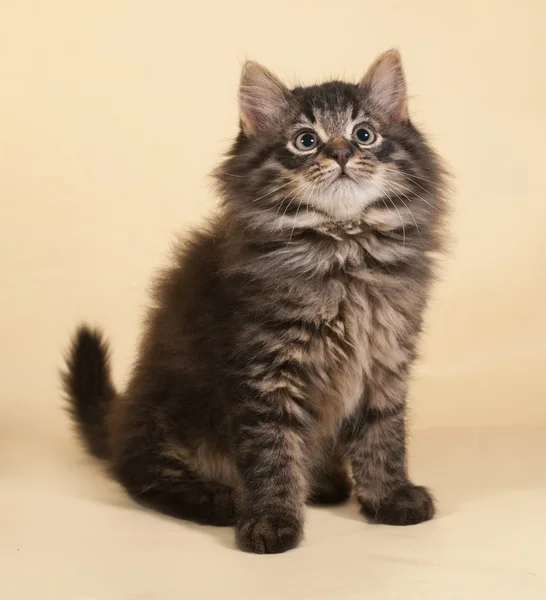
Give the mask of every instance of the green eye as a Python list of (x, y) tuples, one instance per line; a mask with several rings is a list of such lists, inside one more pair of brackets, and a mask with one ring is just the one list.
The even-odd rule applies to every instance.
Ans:
[(308, 151), (313, 149), (317, 146), (318, 142), (318, 138), (316, 134), (312, 131), (306, 131), (298, 134), (294, 140), (294, 144), (297, 149), (301, 151)]
[(370, 126), (366, 125), (357, 125), (353, 131), (353, 135), (357, 142), (362, 145), (369, 145), (373, 143), (376, 139), (376, 134)]

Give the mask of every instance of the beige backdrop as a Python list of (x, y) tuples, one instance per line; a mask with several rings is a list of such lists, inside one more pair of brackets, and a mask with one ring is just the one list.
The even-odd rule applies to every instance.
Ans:
[(544, 230), (546, 223), (544, 144), (546, 137), (545, 1), (541, 0), (439, 2), (435, 0), (387, 1), (243, 0), (207, 2), (94, 0), (3, 1), (0, 10), (0, 395), (1, 429), (13, 430), (25, 422), (36, 430), (62, 431), (65, 427), (55, 373), (68, 336), (77, 321), (85, 318), (103, 326), (113, 340), (116, 381), (123, 383), (129, 367), (152, 273), (165, 260), (175, 234), (202, 220), (215, 204), (207, 175), (237, 130), (236, 88), (241, 60), (251, 56), (293, 81), (312, 82), (334, 75), (357, 79), (376, 54), (393, 45), (401, 50), (407, 71), (414, 119), (424, 127), (456, 175), (452, 256), (446, 263), (444, 280), (435, 292), (412, 393), (414, 426), (491, 425), (546, 423), (546, 283)]

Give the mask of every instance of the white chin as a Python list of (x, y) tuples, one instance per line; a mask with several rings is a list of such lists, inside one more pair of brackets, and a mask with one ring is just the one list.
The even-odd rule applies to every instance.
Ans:
[(319, 210), (326, 212), (334, 218), (339, 219), (350, 219), (357, 216), (379, 196), (380, 190), (378, 186), (373, 184), (360, 184), (349, 179), (342, 178), (319, 188), (313, 192), (311, 201)]

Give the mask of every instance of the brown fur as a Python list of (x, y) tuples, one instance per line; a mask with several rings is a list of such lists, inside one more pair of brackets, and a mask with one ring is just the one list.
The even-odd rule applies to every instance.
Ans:
[[(433, 272), (433, 253), (442, 247), (443, 172), (438, 159), (409, 119), (404, 78), (398, 54), (390, 51), (379, 59), (359, 85), (331, 82), (318, 86), (289, 90), (270, 73), (252, 62), (244, 67), (240, 96), (242, 128), (226, 160), (216, 172), (222, 208), (210, 224), (181, 244), (172, 266), (160, 277), (131, 381), (123, 395), (115, 395), (109, 375), (107, 350), (100, 334), (83, 326), (75, 338), (64, 379), (75, 418), (90, 451), (109, 462), (112, 473), (134, 498), (161, 511), (198, 522), (237, 526), (237, 542), (243, 550), (260, 553), (281, 552), (295, 546), (302, 537), (305, 502), (343, 502), (350, 493), (349, 463), (356, 493), (365, 515), (379, 522), (410, 525), (432, 517), (435, 507), (428, 491), (409, 482), (406, 466), (405, 415), (407, 386)], [(362, 122), (376, 134), (369, 145), (356, 136)], [(294, 145), (304, 131), (309, 148)]]

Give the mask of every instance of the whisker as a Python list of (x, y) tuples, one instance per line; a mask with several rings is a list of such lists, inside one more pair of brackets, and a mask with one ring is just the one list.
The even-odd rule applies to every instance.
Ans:
[(257, 198), (252, 201), (253, 203), (258, 201), (270, 195), (287, 186), (293, 183), (292, 182), (291, 180), (286, 183), (263, 195)]
[(412, 178), (420, 180), (433, 185), (436, 183), (434, 181), (427, 178), (410, 173), (409, 172), (397, 169), (390, 169), (387, 167), (384, 169), (387, 171), (396, 173), (401, 174), (409, 178)]
[[(389, 184), (391, 185), (395, 185), (399, 188), (402, 188), (402, 190), (410, 193), (435, 210), (441, 213), (440, 209), (432, 204), (420, 195), (410, 188), (401, 184), (397, 182), (390, 181)], [(411, 198), (407, 196), (407, 200), (411, 202)]]
[[(291, 232), (289, 239), (286, 245), (287, 248), (289, 244), (290, 244), (293, 236), (296, 224), (298, 214), (301, 207), (301, 205), (304, 199), (305, 198), (310, 197), (310, 194), (315, 190), (314, 186), (310, 188), (310, 191), (308, 187), (309, 194), (306, 197), (302, 196), (302, 197), (299, 203), (294, 220), (293, 226)], [(306, 202), (307, 204), (307, 199)]]
[[(283, 219), (286, 214), (292, 203), (296, 197), (296, 195), (294, 194), (286, 208), (281, 217), (281, 221)], [(298, 190), (302, 189), (307, 189), (311, 184), (313, 182), (307, 182), (301, 186), (296, 189)]]
[[(423, 237), (422, 236), (419, 227), (415, 218), (409, 206), (404, 201), (401, 196), (397, 194), (395, 190), (394, 191), (395, 197), (399, 199), (402, 203), (408, 212), (412, 219), (414, 223), (421, 241), (423, 248), (426, 248)], [(387, 187), (389, 187), (389, 183), (386, 183)], [(404, 194), (405, 198), (409, 200)]]
[(292, 194), (293, 196), (290, 201), (290, 202), (286, 208), (285, 213), (283, 213), (283, 217), (295, 197), (295, 196), (298, 191), (306, 186), (309, 182), (305, 182), (303, 183), (298, 186), (292, 191), (287, 194), (281, 201), (275, 215), (275, 220), (276, 220), (279, 214), (281, 208), (285, 200)]
[[(385, 171), (402, 175), (411, 181), (415, 185), (428, 194), (430, 191), (425, 188), (416, 181), (415, 182), (414, 178), (420, 179), (433, 185), (435, 185), (434, 181), (408, 173), (404, 171), (400, 171), (387, 168), (386, 167)], [(437, 210), (440, 210), (428, 202), (411, 189), (406, 188), (407, 191), (410, 191), (430, 206)], [(402, 185), (397, 182), (390, 182), (400, 185)]]
[[(405, 224), (400, 211), (396, 205), (392, 200), (388, 192), (387, 193), (386, 197), (398, 213), (400, 219), (400, 223), (403, 230), (403, 246), (405, 249), (406, 239), (406, 233)], [(381, 195), (380, 197), (386, 208), (388, 211), (388, 207), (386, 203), (380, 187), (372, 180), (368, 178), (368, 182), (372, 184), (379, 191)]]
[(223, 175), (236, 178), (245, 178), (249, 176), (247, 175), (241, 175), (233, 174), (225, 172), (221, 172), (222, 177)]
[[(280, 202), (277, 208), (274, 219), (271, 220), (274, 222), (277, 220), (279, 213), (285, 201), (291, 196), (291, 202), (294, 198), (294, 194), (299, 190), (307, 186), (308, 182), (303, 182), (305, 183), (301, 184), (284, 196)], [(253, 214), (270, 214), (275, 205), (268, 205), (262, 209), (254, 208), (252, 211)], [(290, 205), (290, 203), (287, 207), (287, 211)]]

